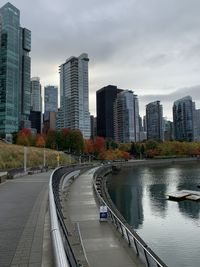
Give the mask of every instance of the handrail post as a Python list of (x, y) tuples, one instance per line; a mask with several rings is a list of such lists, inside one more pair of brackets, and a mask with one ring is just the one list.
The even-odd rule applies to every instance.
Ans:
[(149, 261), (146, 253), (146, 250), (144, 248), (145, 259), (146, 257), (147, 266), (150, 267)]

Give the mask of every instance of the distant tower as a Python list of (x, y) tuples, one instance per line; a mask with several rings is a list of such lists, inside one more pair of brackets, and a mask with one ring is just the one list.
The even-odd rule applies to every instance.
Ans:
[(71, 57), (67, 59), (65, 63), (60, 66), (60, 94), (61, 100), (60, 107), (61, 105), (60, 112), (63, 114), (58, 114), (59, 122), (60, 127), (75, 129), (80, 129), (85, 139), (90, 139), (90, 120), (89, 105), (88, 82), (88, 64), (89, 60), (88, 55), (84, 53), (77, 57)]
[(185, 97), (180, 99), (174, 102), (173, 109), (173, 114), (174, 134), (174, 139), (177, 140), (184, 141), (182, 140), (189, 141), (189, 142), (194, 140), (194, 119), (195, 105), (193, 101), (192, 100), (191, 96), (187, 96)]
[(100, 89), (96, 92), (96, 96), (97, 122), (97, 136), (101, 136), (101, 137), (114, 139), (114, 125), (113, 106), (119, 92), (123, 91), (123, 90), (116, 88), (118, 87), (113, 85), (109, 85)]
[(42, 102), (41, 89), (40, 78), (38, 77), (35, 77), (31, 78), (31, 108), (30, 115), (31, 127), (34, 132), (34, 129), (37, 133), (41, 133), (42, 117)]
[(31, 32), (27, 29), (20, 27), (20, 11), (10, 3), (6, 3), (0, 10), (0, 134), (5, 135), (9, 133), (16, 132), (23, 127), (30, 127), (29, 115), (30, 113), (30, 67), (31, 61), (29, 55), (31, 48)]
[(20, 106), (20, 128), (30, 128), (31, 124), (29, 119), (31, 102), (31, 97), (30, 93), (31, 89), (30, 87), (31, 63), (31, 59), (29, 55), (29, 53), (31, 49), (31, 31), (25, 28), (20, 28), (20, 89), (20, 102), (19, 100)]
[(96, 116), (95, 118), (92, 114), (90, 117), (91, 131), (91, 139), (95, 139), (97, 135), (96, 132)]
[(48, 133), (49, 129), (56, 130), (56, 124), (58, 108), (58, 87), (51, 85), (49, 85), (44, 88), (44, 114), (43, 127), (43, 131), (44, 133)]
[(58, 87), (50, 85), (44, 87), (44, 109), (45, 117), (48, 117), (48, 113), (51, 112), (58, 112)]
[(35, 77), (31, 78), (31, 110), (34, 111), (38, 111), (42, 112), (42, 102), (41, 89), (40, 78), (38, 77)]
[(160, 101), (150, 102), (146, 107), (146, 114), (147, 132), (147, 139), (158, 140), (163, 140), (163, 109), (161, 104), (160, 106)]
[(118, 94), (114, 104), (114, 136), (116, 141), (121, 142), (135, 142), (139, 141), (139, 108), (137, 95), (133, 94), (133, 92), (128, 90), (124, 90)]

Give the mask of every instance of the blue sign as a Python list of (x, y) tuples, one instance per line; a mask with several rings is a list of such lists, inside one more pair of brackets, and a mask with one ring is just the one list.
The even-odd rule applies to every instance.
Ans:
[(100, 206), (100, 221), (107, 221), (108, 217), (108, 215), (107, 206)]

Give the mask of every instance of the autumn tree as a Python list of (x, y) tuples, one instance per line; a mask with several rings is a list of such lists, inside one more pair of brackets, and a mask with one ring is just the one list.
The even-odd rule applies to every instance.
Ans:
[(94, 153), (94, 143), (92, 139), (87, 139), (89, 140), (85, 140), (84, 152), (90, 154)]
[(46, 147), (48, 148), (55, 149), (57, 148), (56, 139), (56, 131), (55, 131), (51, 129), (50, 129), (47, 134), (46, 143)]
[(45, 147), (45, 139), (43, 134), (38, 134), (36, 135), (35, 146), (38, 147)]
[(122, 153), (122, 158), (126, 160), (130, 159), (130, 154), (128, 152), (124, 151)]
[(71, 129), (69, 132), (68, 141), (69, 149), (70, 151), (79, 152), (83, 152), (84, 148), (84, 141), (83, 136), (80, 130), (78, 129)]
[(70, 147), (70, 133), (71, 129), (67, 128), (63, 128), (61, 131), (61, 135), (62, 143), (63, 150), (68, 150)]
[(105, 150), (105, 146), (106, 144), (105, 139), (102, 137), (96, 137), (94, 141), (94, 151), (97, 155), (98, 154), (104, 151)]
[(29, 146), (33, 145), (33, 138), (31, 130), (32, 129), (24, 128), (21, 130), (20, 130), (17, 136), (17, 141), (15, 142), (19, 145)]

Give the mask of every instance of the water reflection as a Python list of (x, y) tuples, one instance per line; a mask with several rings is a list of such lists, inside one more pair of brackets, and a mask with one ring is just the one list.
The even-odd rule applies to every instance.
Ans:
[(160, 216), (165, 217), (165, 215), (167, 207), (167, 203), (168, 203), (166, 199), (166, 191), (167, 187), (166, 184), (153, 184), (149, 186), (150, 198), (150, 203), (151, 207), (154, 211), (159, 212), (159, 214)]
[(178, 202), (179, 211), (184, 215), (190, 218), (197, 219), (199, 219), (200, 207), (200, 206), (199, 202), (193, 201), (186, 200)]
[(200, 184), (200, 163), (185, 163), (183, 164), (173, 164), (170, 166), (135, 167), (131, 169), (127, 169), (115, 176), (109, 178), (109, 192), (114, 202), (129, 224), (133, 226), (145, 241), (164, 261), (170, 267), (180, 267), (184, 266), (199, 267), (200, 256), (199, 252), (200, 248), (199, 236), (200, 232), (200, 226), (199, 222), (200, 216), (200, 202), (195, 202), (187, 200), (178, 202), (174, 201), (170, 201), (166, 199), (166, 194), (173, 191), (186, 189), (198, 191), (197, 185)]
[(128, 173), (126, 169), (123, 173), (123, 177), (127, 178), (123, 180), (123, 183), (121, 183), (121, 174), (113, 177), (112, 176), (111, 183), (109, 178), (108, 181), (108, 190), (111, 197), (113, 201), (123, 216), (126, 220), (134, 229), (138, 229), (140, 225), (142, 225), (144, 219), (143, 210), (142, 200), (143, 196), (143, 187), (141, 183), (140, 176), (138, 175), (138, 171), (135, 170), (129, 174)]

